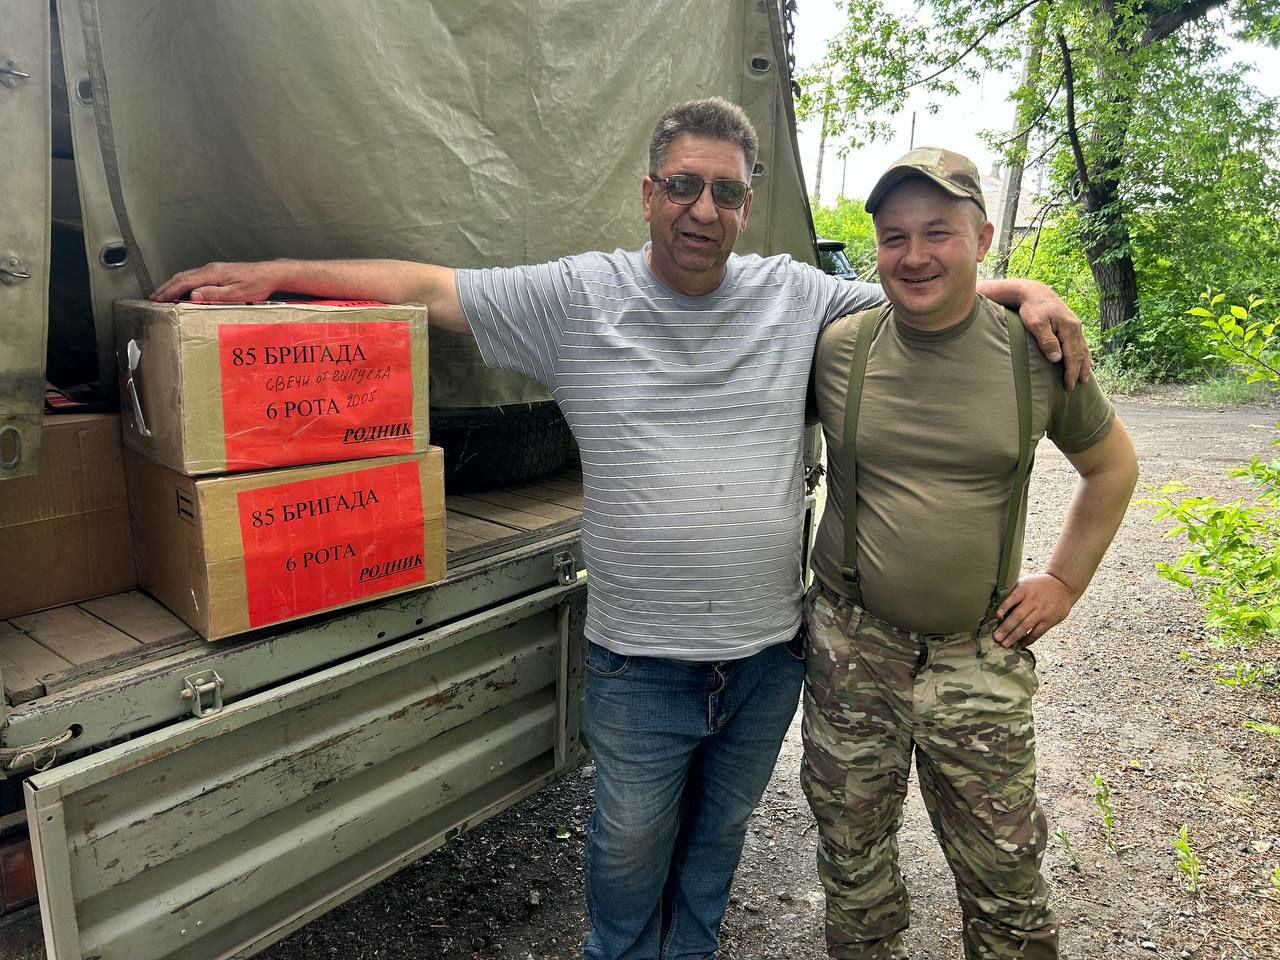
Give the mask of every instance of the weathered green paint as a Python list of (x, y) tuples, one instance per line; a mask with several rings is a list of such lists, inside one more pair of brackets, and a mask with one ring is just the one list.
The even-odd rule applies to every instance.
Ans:
[[(50, 97), (50, 6), (46, 3), (31, 3), (26, 0), (0, 0), (0, 25), (5, 39), (0, 47), (0, 66), (13, 62), (12, 71), (29, 75), (25, 79), (8, 73), (0, 85), (0, 166), (4, 178), (0, 193), (0, 265), (8, 282), (0, 282), (0, 320), (3, 324), (5, 345), (0, 352), (0, 480), (36, 474), (45, 386), (44, 374), (48, 317), (48, 268), (50, 237), (51, 104)], [(28, 279), (14, 280), (16, 273), (29, 275)]]
[(270, 635), (215, 643), (194, 640), (157, 660), (88, 681), (13, 709), (7, 726), (0, 730), (0, 746), (9, 747), (33, 743), (76, 726), (82, 732), (62, 753), (86, 749), (189, 716), (189, 703), (181, 698), (184, 676), (213, 668), (224, 679), (223, 696), (228, 703), (292, 677), (313, 671), (438, 625), (557, 583), (553, 555), (568, 550), (581, 560), (580, 534), (575, 530), (452, 569), (446, 582), (312, 624)]
[[(28, 813), (40, 862), (42, 905), (53, 960), (75, 957), (198, 960), (250, 952), (365, 887), (580, 761), (584, 751), (580, 734), (585, 580), (544, 589), (229, 704), (215, 717), (187, 720), (31, 777), (26, 786)], [(75, 925), (75, 944), (67, 942), (67, 922)]]

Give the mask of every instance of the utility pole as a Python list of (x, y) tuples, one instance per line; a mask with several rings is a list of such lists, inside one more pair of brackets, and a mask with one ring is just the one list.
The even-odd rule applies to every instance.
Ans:
[[(1015, 139), (1013, 157), (1004, 171), (995, 211), (995, 254), (991, 261), (991, 274), (997, 278), (1004, 278), (1006, 274), (1021, 193), (1024, 168), (1030, 128), (1020, 130), (1018, 112), (1015, 107), (1012, 133)], [(1026, 86), (1031, 77), (1038, 72), (1044, 40), (1044, 17), (1035, 17), (1032, 22), (1027, 53), (1021, 72), (1021, 86)]]
[(843, 199), (846, 195), (845, 191), (847, 171), (847, 149), (842, 158), (842, 175), (840, 193), (840, 198)]
[(825, 151), (827, 138), (832, 97), (832, 89), (828, 83), (823, 108), (819, 148), (815, 179), (815, 202), (821, 206), (821, 193)]
[(911, 125), (909, 139), (909, 151), (914, 149), (914, 139), (916, 124), (916, 111), (912, 111)]

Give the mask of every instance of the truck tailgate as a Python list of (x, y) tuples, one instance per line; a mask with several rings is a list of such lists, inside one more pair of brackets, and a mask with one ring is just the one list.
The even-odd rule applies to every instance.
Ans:
[(87, 957), (145, 960), (227, 957), (251, 953), (442, 843), (449, 837), (513, 803), (579, 761), (584, 748), (579, 734), (585, 580), (575, 576), (210, 711), (32, 776), (24, 785), (50, 960)]

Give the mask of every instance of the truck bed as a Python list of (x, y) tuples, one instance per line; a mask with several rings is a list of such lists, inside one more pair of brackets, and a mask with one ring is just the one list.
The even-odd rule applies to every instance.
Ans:
[[(0, 621), (0, 666), (6, 707), (11, 708), (126, 670), (138, 668), (183, 649), (206, 644), (188, 626), (143, 592), (130, 591)], [(536, 482), (446, 497), (446, 546), (448, 572), (554, 532), (576, 528), (582, 511), (581, 475), (576, 463)], [(241, 643), (242, 637), (217, 643)], [(282, 627), (270, 631), (278, 636)]]

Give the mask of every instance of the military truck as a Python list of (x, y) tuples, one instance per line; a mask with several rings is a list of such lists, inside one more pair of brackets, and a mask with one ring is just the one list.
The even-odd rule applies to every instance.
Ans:
[[(47, 381), (92, 410), (117, 405), (111, 303), (146, 294), (173, 271), (213, 259), (396, 256), (466, 267), (536, 262), (587, 249), (639, 245), (646, 237), (638, 206), (650, 124), (665, 105), (716, 93), (744, 104), (762, 134), (751, 226), (741, 248), (817, 261), (794, 135), (789, 33), (791, 2), (732, 0), (696, 8), (674, 0), (532, 3), (177, 0), (0, 0), (0, 317), (0, 484), (36, 471)], [(551, 400), (536, 383), (484, 369), (469, 340), (431, 333), (432, 437), (454, 461), (446, 481), (448, 577), (426, 590), (213, 644), (187, 631), (140, 593), (101, 598), (0, 623), (0, 866), (10, 904), (20, 900), (31, 856), (48, 956), (57, 960), (246, 957), (580, 764), (584, 591), (579, 534), (581, 478)]]

